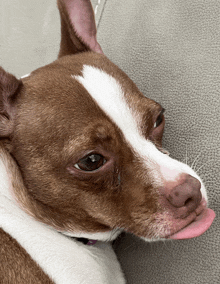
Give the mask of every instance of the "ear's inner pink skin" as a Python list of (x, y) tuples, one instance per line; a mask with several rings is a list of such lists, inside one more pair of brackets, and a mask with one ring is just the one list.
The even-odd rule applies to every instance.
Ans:
[(86, 0), (77, 1), (67, 0), (62, 0), (65, 4), (71, 20), (72, 26), (75, 30), (80, 39), (82, 39), (84, 43), (88, 45), (90, 49), (98, 53), (103, 53), (103, 52), (96, 38), (96, 33), (97, 33), (94, 15), (93, 9), (90, 1)]

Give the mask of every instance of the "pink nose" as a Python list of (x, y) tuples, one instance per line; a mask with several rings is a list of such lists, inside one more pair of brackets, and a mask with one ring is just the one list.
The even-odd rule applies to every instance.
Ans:
[(200, 181), (192, 176), (187, 174), (186, 174), (178, 185), (176, 185), (170, 190), (166, 193), (166, 197), (169, 202), (172, 206), (176, 208), (177, 212), (183, 212), (183, 208), (185, 214), (188, 214), (192, 212), (197, 208), (201, 201), (202, 197), (201, 190), (200, 192), (201, 185)]

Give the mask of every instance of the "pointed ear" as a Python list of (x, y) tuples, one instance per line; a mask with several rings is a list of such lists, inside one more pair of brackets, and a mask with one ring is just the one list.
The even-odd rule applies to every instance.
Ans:
[(6, 138), (10, 136), (12, 134), (13, 130), (15, 111), (15, 109), (13, 105), (13, 100), (18, 91), (18, 90), (22, 84), (21, 80), (19, 80), (14, 76), (8, 73), (2, 68), (0, 66), (0, 138)]
[(61, 38), (60, 49), (58, 57), (61, 57), (65, 55), (68, 55), (86, 51), (93, 51), (99, 53), (103, 53), (101, 48), (97, 41), (96, 36), (96, 27), (94, 14), (92, 6), (90, 0), (57, 0), (58, 7), (60, 12), (61, 24)]

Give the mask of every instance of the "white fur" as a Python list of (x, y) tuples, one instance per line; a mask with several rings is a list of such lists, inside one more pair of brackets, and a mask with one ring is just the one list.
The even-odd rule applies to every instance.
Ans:
[(82, 74), (84, 76), (71, 76), (81, 83), (101, 108), (121, 130), (127, 142), (138, 157), (142, 159), (144, 165), (151, 173), (157, 183), (163, 186), (163, 181), (175, 181), (181, 173), (187, 173), (199, 179), (202, 185), (201, 190), (203, 196), (207, 201), (207, 196), (205, 188), (199, 176), (187, 165), (175, 160), (158, 150), (152, 142), (148, 140), (142, 135), (139, 114), (130, 108), (126, 102), (123, 89), (117, 80), (105, 72), (92, 66), (84, 65)]
[(18, 241), (18, 242), (51, 278), (56, 284), (80, 284), (84, 283), (99, 284), (124, 284), (125, 281), (115, 254), (110, 244), (99, 242), (92, 246), (86, 246), (58, 232), (35, 220), (22, 211), (13, 199), (12, 194), (12, 186), (4, 162), (0, 158), (0, 177), (1, 181), (0, 186), (0, 227)]

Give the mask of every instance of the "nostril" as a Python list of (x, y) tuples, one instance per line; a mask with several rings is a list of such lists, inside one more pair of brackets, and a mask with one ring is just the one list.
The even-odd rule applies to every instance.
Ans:
[(188, 198), (185, 202), (184, 206), (190, 205), (188, 204), (194, 201), (193, 200), (192, 198)]
[(200, 192), (201, 185), (200, 181), (197, 179), (189, 175), (185, 175), (184, 181), (179, 184), (170, 190), (170, 192), (167, 197), (168, 200), (170, 204), (174, 207), (178, 208), (182, 208), (184, 207), (188, 214), (192, 212), (197, 208), (201, 201), (202, 197), (201, 190)]
[(192, 198), (188, 198), (185, 203), (184, 205), (188, 210), (189, 211), (196, 209), (199, 203), (200, 203), (200, 199), (198, 197), (198, 202), (196, 199)]

